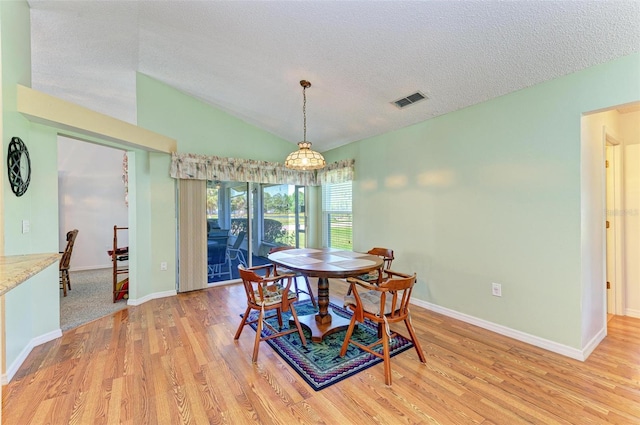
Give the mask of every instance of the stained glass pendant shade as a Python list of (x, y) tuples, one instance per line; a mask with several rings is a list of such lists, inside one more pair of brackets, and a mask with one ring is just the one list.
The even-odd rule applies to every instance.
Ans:
[(301, 79), (300, 84), (303, 88), (303, 106), (304, 134), (303, 141), (298, 143), (299, 149), (289, 154), (285, 161), (285, 167), (296, 170), (300, 170), (304, 171), (309, 170), (314, 170), (324, 168), (326, 164), (324, 157), (318, 152), (311, 149), (311, 143), (306, 140), (306, 89), (311, 86), (311, 82)]

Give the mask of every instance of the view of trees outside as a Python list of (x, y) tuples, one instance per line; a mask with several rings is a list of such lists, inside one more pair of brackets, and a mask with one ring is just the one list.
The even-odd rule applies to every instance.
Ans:
[[(283, 185), (263, 186), (263, 204), (264, 230), (263, 241), (279, 245), (295, 246), (295, 186)], [(247, 221), (247, 199), (246, 186), (245, 184), (229, 188), (230, 192), (231, 214), (231, 226), (230, 233), (236, 235), (241, 231), (246, 231)], [(207, 187), (206, 211), (207, 219), (218, 219), (219, 215), (219, 190), (215, 187)], [(304, 232), (300, 236), (300, 246), (304, 247)], [(301, 199), (301, 207), (304, 212), (304, 199)], [(304, 228), (304, 223), (300, 226)]]
[[(263, 187), (263, 207), (265, 223), (265, 230), (264, 241), (280, 245), (295, 246), (295, 215), (296, 211), (295, 200), (295, 186), (287, 185), (277, 185)], [(300, 246), (304, 246), (304, 233), (301, 236)], [(304, 200), (303, 198), (301, 207), (304, 212)], [(279, 224), (280, 229), (276, 230)]]
[(242, 184), (242, 185), (230, 188), (231, 218), (247, 218), (248, 200), (246, 188), (246, 184)]
[(207, 219), (218, 219), (218, 189), (214, 187), (212, 188), (207, 187), (206, 204), (206, 215)]

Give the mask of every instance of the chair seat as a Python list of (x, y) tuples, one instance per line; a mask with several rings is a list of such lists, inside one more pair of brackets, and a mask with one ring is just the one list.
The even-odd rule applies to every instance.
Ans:
[(283, 266), (278, 266), (277, 270), (279, 274), (298, 274), (298, 273), (286, 268), (282, 267)]
[[(358, 294), (362, 302), (362, 307), (365, 312), (378, 316), (380, 316), (381, 299), (381, 291), (370, 290), (372, 291), (360, 292)], [(358, 306), (354, 295), (346, 295), (344, 298), (344, 306), (348, 307), (349, 305)], [(388, 315), (392, 313), (392, 296), (387, 296), (385, 300), (385, 315)], [(397, 296), (402, 297), (401, 292)]]
[[(283, 291), (281, 287), (278, 291), (265, 290), (263, 291), (264, 299), (264, 305), (268, 306), (281, 303), (282, 299), (282, 293)], [(294, 291), (289, 291), (287, 299), (295, 299), (296, 295)], [(256, 301), (260, 299), (260, 295), (259, 291), (255, 290), (254, 293)]]
[(378, 281), (379, 277), (379, 271), (377, 270), (373, 270), (373, 271), (357, 276), (358, 279), (374, 283)]

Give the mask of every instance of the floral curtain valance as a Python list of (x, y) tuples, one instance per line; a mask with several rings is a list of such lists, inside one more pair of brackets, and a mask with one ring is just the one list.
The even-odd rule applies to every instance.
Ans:
[(253, 182), (257, 183), (288, 184), (308, 186), (315, 186), (327, 183), (336, 183), (353, 179), (355, 160), (347, 160), (334, 163), (319, 171), (296, 171), (285, 168), (283, 164), (271, 162), (183, 153), (172, 153), (172, 160), (170, 173), (171, 177), (178, 179), (187, 179)]
[(321, 186), (321, 185), (330, 184), (341, 183), (354, 180), (355, 174), (355, 159), (348, 159), (332, 163), (327, 165), (324, 169), (318, 170), (316, 178), (316, 185)]

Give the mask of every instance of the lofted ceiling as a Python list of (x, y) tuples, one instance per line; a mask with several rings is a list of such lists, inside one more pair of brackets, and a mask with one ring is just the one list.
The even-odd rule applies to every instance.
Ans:
[[(401, 128), (604, 62), (640, 51), (640, 0), (435, 1), (116, 1), (53, 1), (31, 0), (32, 56), (32, 88), (135, 124), (135, 76), (139, 71), (295, 144), (302, 139), (302, 90), (298, 81), (305, 78), (313, 84), (307, 91), (307, 137), (320, 152), (355, 141)], [(420, 90), (428, 99), (400, 110), (392, 102)]]

